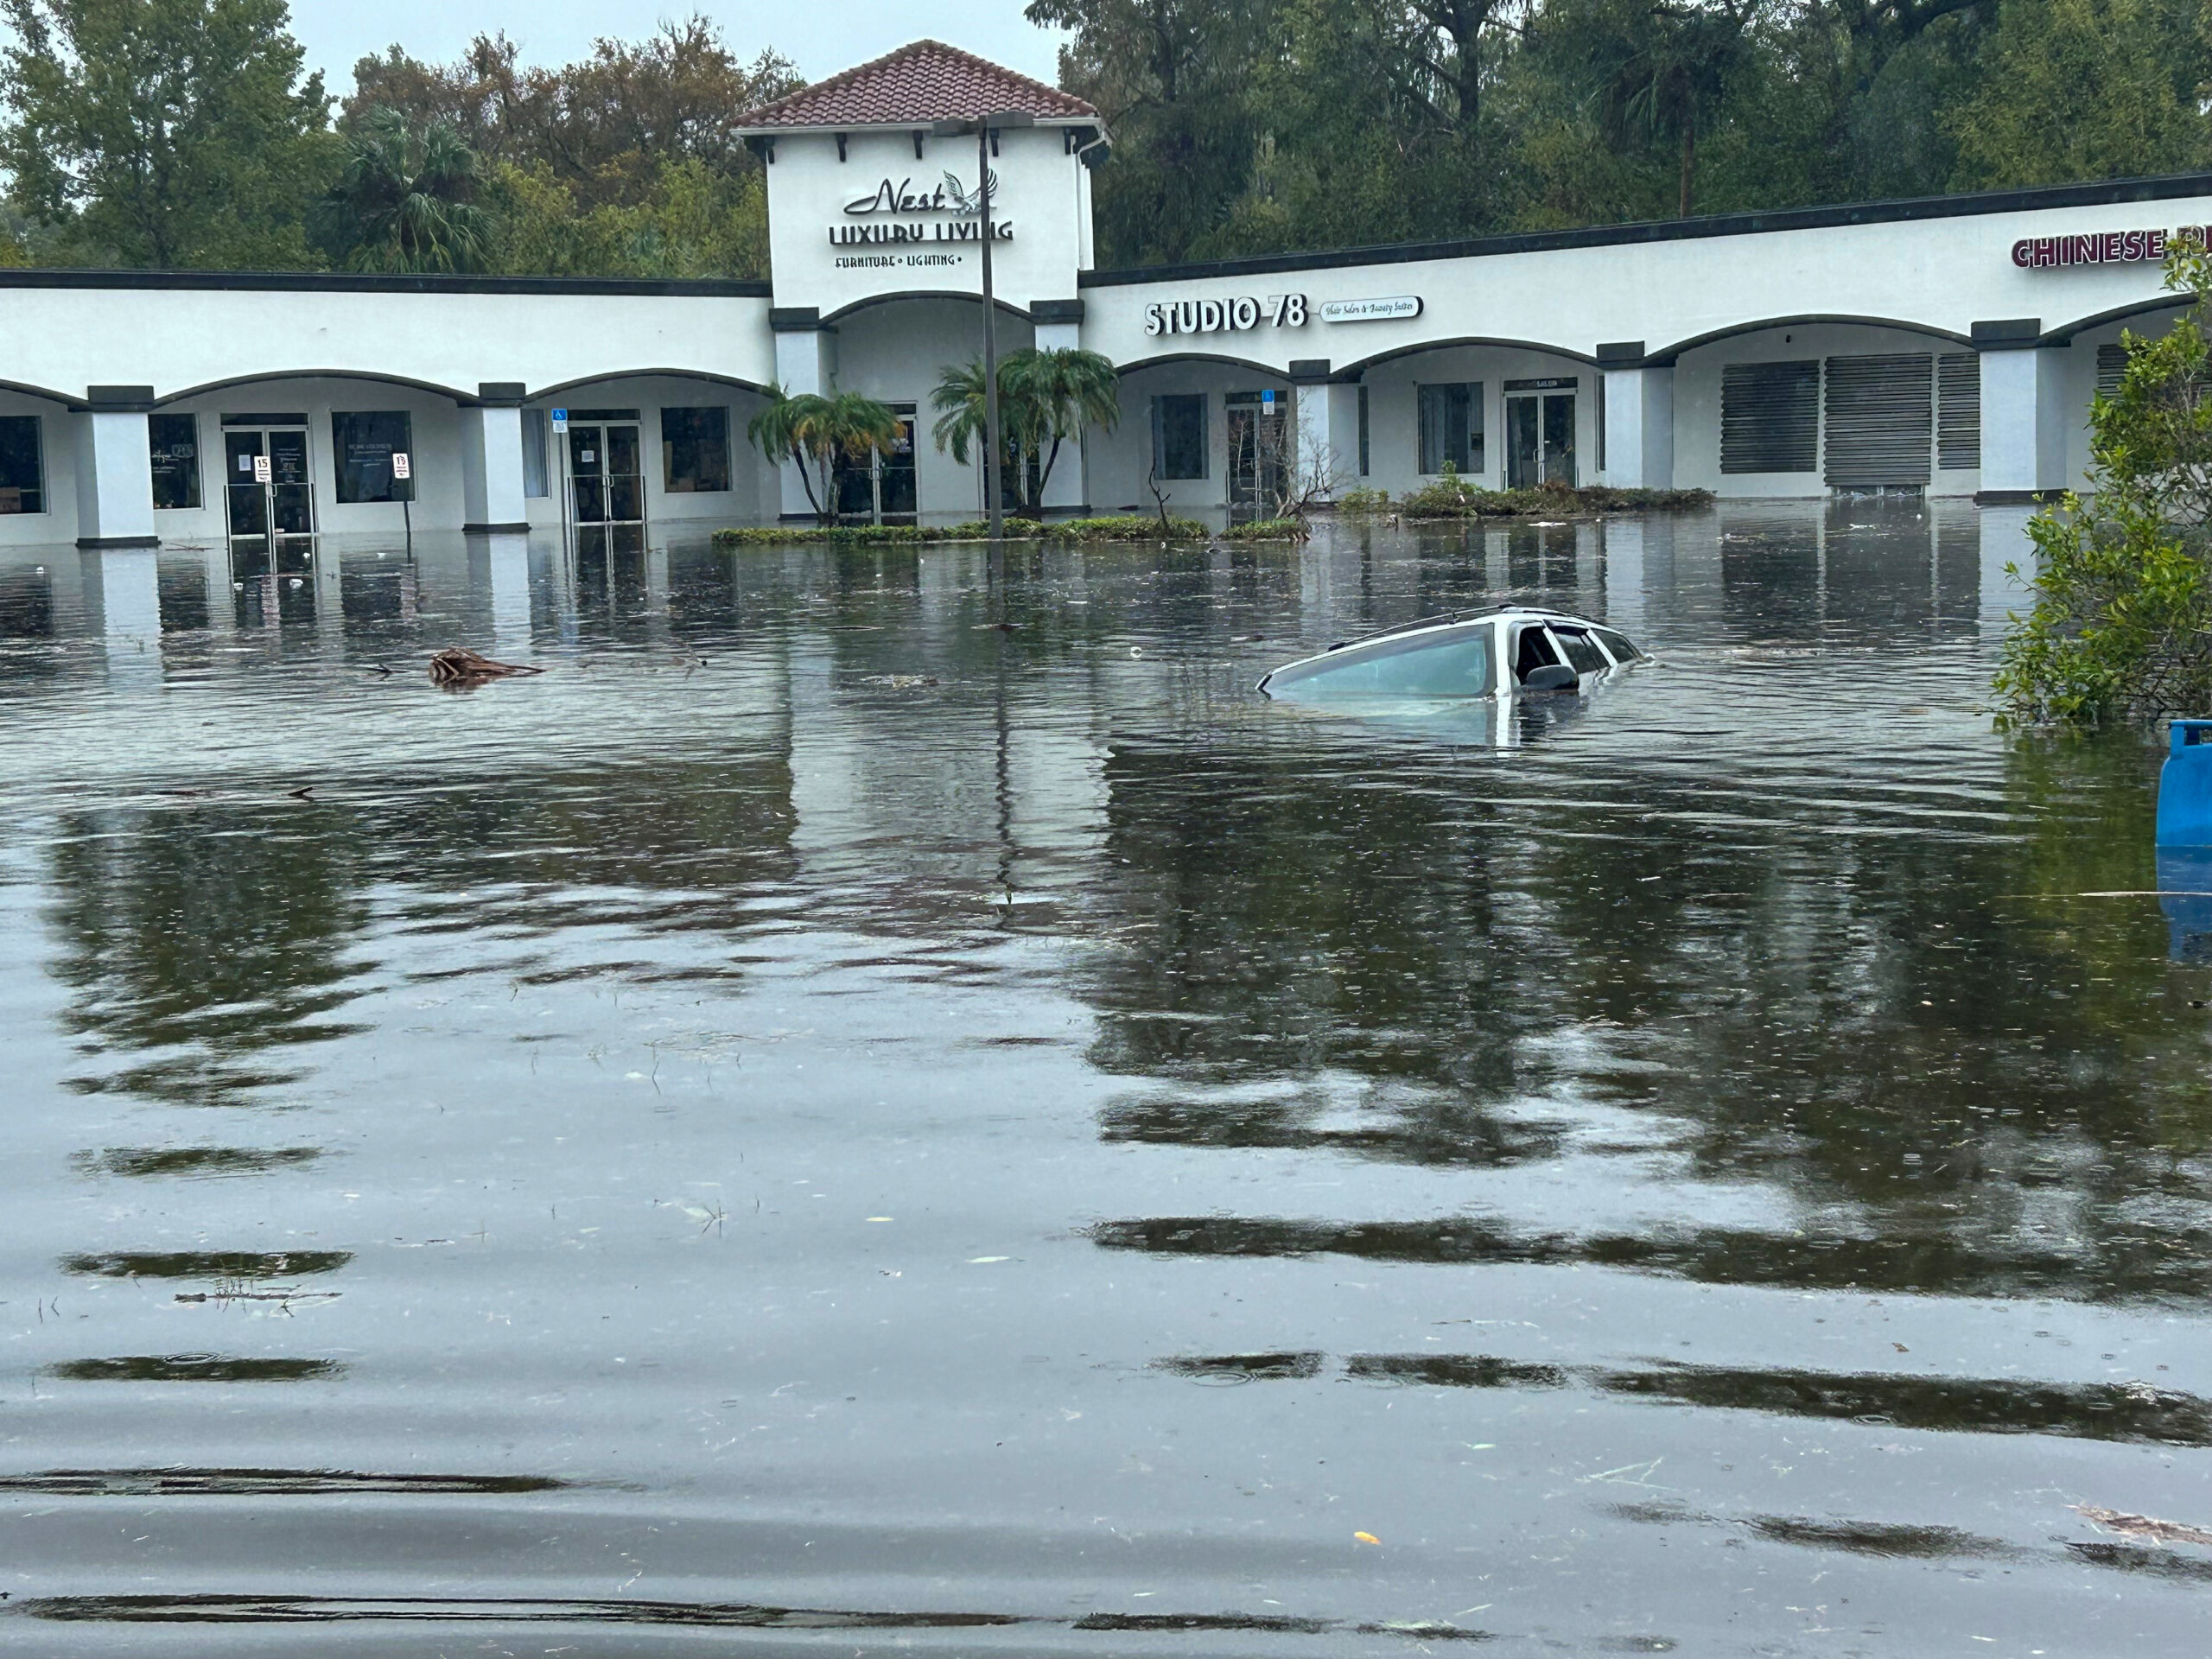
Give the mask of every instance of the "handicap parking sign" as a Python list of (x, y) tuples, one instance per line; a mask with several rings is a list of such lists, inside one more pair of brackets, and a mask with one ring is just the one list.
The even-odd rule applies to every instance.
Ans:
[(565, 432), (568, 427), (568, 411), (566, 408), (556, 408), (550, 411), (553, 430)]

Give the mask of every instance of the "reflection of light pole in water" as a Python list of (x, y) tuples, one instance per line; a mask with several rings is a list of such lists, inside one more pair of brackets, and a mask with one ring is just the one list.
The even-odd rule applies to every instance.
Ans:
[(994, 544), (1002, 537), (999, 403), (993, 285), (990, 151), (992, 139), (999, 130), (1033, 126), (1033, 118), (1025, 111), (1004, 111), (971, 120), (945, 119), (932, 124), (933, 137), (961, 137), (972, 132), (978, 137), (978, 191), (985, 392), (984, 477), (988, 536)]

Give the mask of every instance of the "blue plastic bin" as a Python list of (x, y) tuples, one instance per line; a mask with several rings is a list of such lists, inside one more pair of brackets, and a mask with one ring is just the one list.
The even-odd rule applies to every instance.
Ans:
[(2157, 811), (2156, 845), (2161, 848), (2212, 847), (2212, 720), (2184, 719), (2170, 722), (2170, 753), (2162, 767)]

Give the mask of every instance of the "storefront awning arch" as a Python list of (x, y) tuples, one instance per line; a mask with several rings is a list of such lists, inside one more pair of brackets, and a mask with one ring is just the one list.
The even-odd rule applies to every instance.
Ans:
[(2062, 346), (2070, 344), (2076, 335), (2094, 328), (2169, 309), (2184, 309), (2195, 304), (2194, 296), (2169, 294), (2095, 314), (2045, 332), (2037, 342), (2044, 346)]
[(306, 367), (266, 370), (209, 381), (163, 394), (153, 400), (156, 408), (236, 387), (300, 379), (342, 379), (403, 386), (452, 399), (461, 404), (473, 404), (480, 400), (473, 392), (415, 378), (357, 369), (326, 367)]
[(636, 378), (673, 378), (721, 385), (765, 397), (770, 396), (767, 386), (745, 378), (697, 370), (663, 366), (601, 372), (530, 390), (524, 402), (537, 403), (582, 387)]
[(1356, 381), (1368, 371), (1384, 363), (1421, 353), (1460, 348), (1478, 347), (1521, 351), (1554, 356), (1586, 364), (1594, 364), (1597, 360), (1592, 353), (1545, 342), (1498, 337), (1457, 336), (1411, 342), (1385, 350), (1334, 369), (1329, 378), (1340, 382)]
[(1918, 334), (1968, 346), (1972, 344), (1969, 335), (1923, 322), (1877, 316), (1825, 314), (1802, 314), (1738, 323), (1686, 339), (1649, 353), (1642, 360), (1642, 366), (1672, 366), (1681, 354), (1738, 336), (1776, 329), (1820, 325), (1861, 327)]
[[(866, 296), (823, 316), (822, 322), (826, 326), (865, 309), (886, 305), (928, 301), (949, 301), (980, 305), (981, 295), (977, 291), (914, 289)], [(1025, 322), (1032, 322), (1031, 312), (995, 295), (993, 301), (995, 310), (1002, 315)]]
[(1197, 352), (1165, 353), (1116, 365), (1117, 372), (1123, 377), (1145, 370), (1182, 363), (1205, 363), (1245, 369), (1279, 382), (1287, 382), (1290, 377), (1284, 367), (1230, 354)]

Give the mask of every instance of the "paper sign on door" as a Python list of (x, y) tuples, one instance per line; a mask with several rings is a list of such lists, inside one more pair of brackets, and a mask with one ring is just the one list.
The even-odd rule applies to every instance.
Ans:
[(265, 455), (257, 455), (252, 458), (252, 467), (254, 481), (257, 485), (269, 485), (272, 478), (270, 458)]

